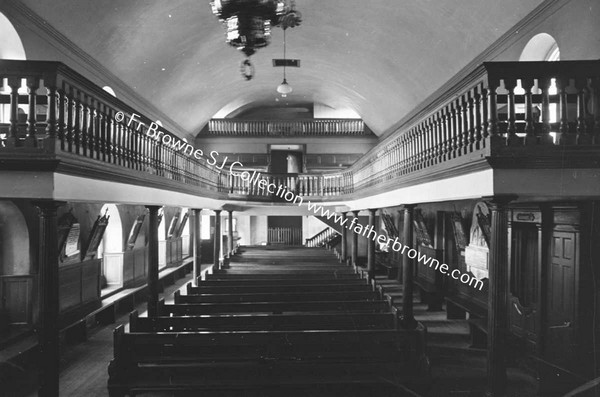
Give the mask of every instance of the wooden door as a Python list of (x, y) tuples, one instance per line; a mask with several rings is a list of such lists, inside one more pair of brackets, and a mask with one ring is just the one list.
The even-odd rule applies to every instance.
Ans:
[(548, 281), (546, 319), (546, 329), (545, 354), (546, 359), (555, 364), (568, 367), (575, 353), (574, 344), (576, 312), (576, 281), (577, 249), (578, 245), (576, 233), (572, 232), (554, 231), (551, 244), (550, 265), (548, 271)]

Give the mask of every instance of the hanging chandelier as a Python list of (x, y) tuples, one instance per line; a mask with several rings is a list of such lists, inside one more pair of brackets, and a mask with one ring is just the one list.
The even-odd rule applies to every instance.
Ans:
[(288, 83), (286, 79), (286, 60), (287, 62), (286, 55), (286, 27), (283, 27), (284, 35), (284, 49), (283, 76), (283, 80), (281, 84), (277, 87), (277, 92), (281, 94), (281, 96), (285, 98), (287, 94), (291, 93), (293, 89), (292, 88)]
[[(227, 43), (242, 51), (248, 58), (259, 49), (269, 45), (271, 27), (280, 25), (284, 28), (298, 26), (301, 21), (301, 14), (295, 10), (294, 0), (279, 1), (275, 0), (215, 0), (210, 3), (213, 12), (223, 23), (227, 29)], [(242, 74), (248, 81), (253, 77), (254, 71), (252, 64), (247, 59), (242, 62), (241, 69)]]

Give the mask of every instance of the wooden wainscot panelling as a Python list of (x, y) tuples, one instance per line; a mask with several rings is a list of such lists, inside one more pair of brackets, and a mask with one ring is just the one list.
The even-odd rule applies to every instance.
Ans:
[(34, 275), (0, 275), (0, 320), (3, 320), (0, 326), (0, 331), (9, 325), (16, 325), (31, 324), (32, 318), (32, 288), (34, 279)]
[(541, 323), (540, 307), (542, 300), (541, 289), (543, 248), (542, 219), (542, 213), (539, 207), (531, 206), (510, 209), (510, 220), (508, 224), (509, 242), (509, 258), (510, 262), (509, 277), (509, 327), (512, 334), (518, 338), (522, 339), (529, 348), (530, 353), (539, 351), (539, 339)]
[(146, 278), (146, 259), (147, 251), (146, 247), (142, 247), (131, 250), (125, 251), (123, 255), (124, 257), (124, 287), (136, 286), (144, 282)]
[(61, 312), (76, 308), (91, 301), (99, 299), (100, 259), (94, 259), (72, 265), (62, 266), (59, 272), (59, 306)]

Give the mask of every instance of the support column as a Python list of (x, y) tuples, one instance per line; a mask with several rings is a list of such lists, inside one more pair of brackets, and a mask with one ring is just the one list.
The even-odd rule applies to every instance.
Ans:
[[(375, 239), (367, 237), (368, 241), (368, 258), (367, 265), (368, 275), (370, 280), (374, 279), (375, 275)], [(369, 231), (367, 236), (370, 236), (371, 231), (375, 231), (375, 218), (377, 209), (369, 209)], [(377, 237), (377, 234), (374, 235)]]
[(342, 215), (342, 226), (341, 230), (342, 238), (341, 246), (342, 244), (341, 251), (341, 255), (340, 262), (346, 264), (347, 258), (347, 236), (346, 225), (345, 227), (347, 220), (347, 212), (343, 212)]
[(158, 243), (158, 213), (161, 206), (145, 206), (149, 211), (149, 232), (148, 255), (148, 262), (147, 285), (148, 292), (147, 299), (147, 305), (148, 317), (158, 317), (158, 305), (159, 287), (158, 283), (159, 263), (158, 254), (159, 250)]
[(221, 226), (220, 228), (221, 220), (221, 210), (215, 210), (215, 215), (214, 238), (213, 264), (215, 270), (219, 269), (219, 261), (221, 241)]
[[(402, 324), (404, 328), (412, 329), (416, 327), (417, 323), (414, 318), (413, 307), (413, 279), (414, 259), (411, 259), (405, 254), (402, 261), (403, 265), (403, 307)], [(404, 245), (409, 249), (413, 248), (413, 215), (416, 204), (404, 205), (404, 219), (403, 223)]]
[(508, 240), (508, 214), (507, 207), (508, 203), (516, 198), (515, 196), (495, 196), (486, 201), (490, 209), (491, 217), (489, 257), (488, 321), (487, 349), (487, 396), (494, 397), (505, 396), (507, 381), (507, 369), (505, 353), (506, 349), (506, 336), (508, 332), (508, 291), (509, 279)]
[(202, 209), (193, 209), (192, 224), (192, 233), (193, 255), (193, 281), (195, 286), (198, 286), (198, 279), (201, 274), (201, 213)]
[(39, 382), (38, 397), (54, 397), (59, 395), (59, 363), (60, 359), (58, 318), (59, 310), (59, 283), (58, 260), (57, 219), (57, 210), (64, 202), (48, 200), (32, 203), (38, 208), (39, 220), (39, 236), (38, 255), (40, 299), (40, 320), (39, 341), (40, 365), (41, 369)]
[[(358, 266), (357, 262), (358, 254), (358, 234), (351, 230), (352, 240), (352, 265), (354, 266)], [(359, 211), (352, 211), (352, 213), (356, 221), (356, 223), (358, 223), (358, 219)]]
[(228, 214), (229, 214), (228, 221), (228, 254), (230, 258), (233, 254), (234, 249), (233, 234), (233, 211), (229, 209)]

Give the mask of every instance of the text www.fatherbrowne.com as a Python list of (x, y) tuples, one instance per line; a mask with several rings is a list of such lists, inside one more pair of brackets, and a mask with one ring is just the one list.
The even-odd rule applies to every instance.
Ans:
[[(347, 226), (348, 219), (308, 200), (306, 204), (309, 211), (318, 216), (326, 217), (329, 221), (333, 218), (335, 223), (356, 233), (388, 247), (395, 251), (405, 255), (410, 259), (416, 259), (419, 264), (432, 268), (447, 276), (480, 290), (484, 287), (483, 281), (467, 273), (463, 273), (458, 269), (452, 269), (445, 263), (440, 264), (439, 261), (424, 254), (399, 242), (397, 237), (392, 239), (382, 234), (378, 234), (372, 226), (364, 226), (356, 222), (357, 218), (353, 217), (351, 223)], [(255, 185), (258, 189), (275, 195), (299, 206), (304, 205), (304, 198), (289, 190), (287, 186), (273, 184), (264, 179), (260, 178), (260, 173), (253, 172), (251, 175), (248, 171), (236, 172), (234, 168), (238, 170), (244, 167), (242, 163), (235, 161), (230, 165), (229, 172), (232, 176), (240, 178), (250, 185)], [(188, 156), (192, 156), (198, 160), (205, 160), (203, 151), (186, 142), (179, 139), (159, 129), (158, 123), (152, 122), (146, 129), (146, 135), (177, 151), (181, 151)], [(128, 128), (132, 122), (138, 122), (136, 130), (146, 125), (135, 118), (140, 116), (133, 113), (127, 123)], [(206, 160), (209, 167), (217, 164), (216, 156), (220, 154), (215, 151), (210, 151), (210, 160)], [(123, 112), (116, 112), (115, 117), (116, 121), (121, 122), (126, 118)], [(222, 166), (218, 167), (219, 171), (223, 169), (228, 158), (224, 158)]]

